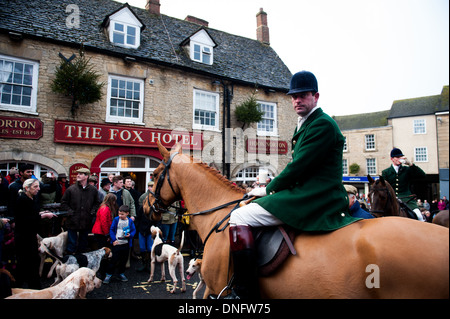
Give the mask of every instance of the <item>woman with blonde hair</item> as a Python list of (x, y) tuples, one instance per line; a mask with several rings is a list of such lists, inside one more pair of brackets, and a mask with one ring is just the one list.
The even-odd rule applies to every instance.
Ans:
[(104, 198), (102, 203), (99, 208), (96, 215), (96, 220), (92, 229), (92, 232), (98, 244), (98, 248), (107, 247), (108, 245), (109, 233), (113, 218), (117, 216), (117, 212), (118, 208), (116, 201), (117, 199), (115, 195), (109, 192)]
[(35, 179), (26, 179), (23, 184), (23, 189), (19, 191), (16, 204), (15, 215), (15, 242), (17, 262), (17, 275), (16, 281), (18, 287), (22, 287), (23, 283), (27, 282), (29, 289), (41, 289), (39, 272), (40, 258), (38, 253), (37, 232), (40, 219), (45, 218), (52, 218), (57, 216), (48, 211), (40, 211), (39, 193), (40, 187), (39, 181)]

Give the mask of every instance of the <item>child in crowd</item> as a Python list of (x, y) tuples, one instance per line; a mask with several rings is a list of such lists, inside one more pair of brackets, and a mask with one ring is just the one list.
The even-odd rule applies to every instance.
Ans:
[(97, 242), (98, 248), (109, 247), (108, 242), (110, 230), (112, 223), (113, 218), (117, 216), (117, 210), (116, 197), (113, 193), (108, 193), (104, 198), (102, 203), (99, 208), (97, 212), (96, 219), (92, 231)]
[(113, 274), (117, 263), (117, 268), (120, 280), (124, 282), (128, 281), (127, 277), (124, 274), (125, 268), (133, 241), (132, 240), (136, 232), (136, 229), (133, 220), (129, 218), (130, 208), (126, 205), (121, 205), (119, 209), (118, 217), (114, 218), (110, 230), (110, 235), (112, 246), (112, 259), (108, 266), (105, 278), (103, 282), (105, 284), (109, 283)]

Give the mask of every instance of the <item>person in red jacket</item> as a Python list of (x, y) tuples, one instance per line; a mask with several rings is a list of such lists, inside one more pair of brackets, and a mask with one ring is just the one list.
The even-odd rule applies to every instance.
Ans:
[(113, 193), (108, 193), (104, 198), (102, 203), (99, 208), (96, 215), (96, 220), (92, 229), (92, 232), (98, 244), (98, 248), (107, 247), (108, 245), (109, 233), (113, 218), (117, 216), (117, 211), (118, 207), (116, 201), (116, 197)]

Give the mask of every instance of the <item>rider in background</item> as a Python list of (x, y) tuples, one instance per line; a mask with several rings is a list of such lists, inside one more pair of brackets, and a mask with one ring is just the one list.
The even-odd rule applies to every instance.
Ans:
[(419, 221), (425, 221), (418, 207), (415, 199), (411, 192), (410, 188), (412, 180), (425, 178), (426, 176), (425, 172), (407, 159), (399, 148), (393, 148), (390, 154), (392, 165), (388, 168), (382, 171), (382, 176), (393, 188), (397, 197), (409, 207), (416, 214)]
[(344, 138), (334, 120), (324, 112), (317, 104), (319, 98), (317, 78), (311, 72), (303, 71), (297, 73), (291, 78), (289, 94), (292, 98), (293, 108), (299, 117), (292, 140), (292, 160), (279, 175), (272, 180), (265, 188), (255, 188), (248, 195), (261, 197), (253, 202), (234, 211), (230, 218), (230, 246), (233, 259), (235, 284), (229, 298), (253, 298), (258, 297), (257, 278), (252, 227), (271, 226), (286, 224), (294, 228), (305, 231), (332, 231), (350, 224), (361, 219), (352, 217), (349, 212), (347, 194), (342, 184), (342, 161)]

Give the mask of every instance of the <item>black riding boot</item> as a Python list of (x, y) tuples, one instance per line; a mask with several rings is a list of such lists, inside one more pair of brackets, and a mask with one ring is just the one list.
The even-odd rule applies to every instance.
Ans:
[(252, 299), (259, 298), (258, 278), (253, 236), (250, 226), (230, 226), (230, 245), (234, 268), (234, 287), (231, 294), (227, 298), (246, 299)]

